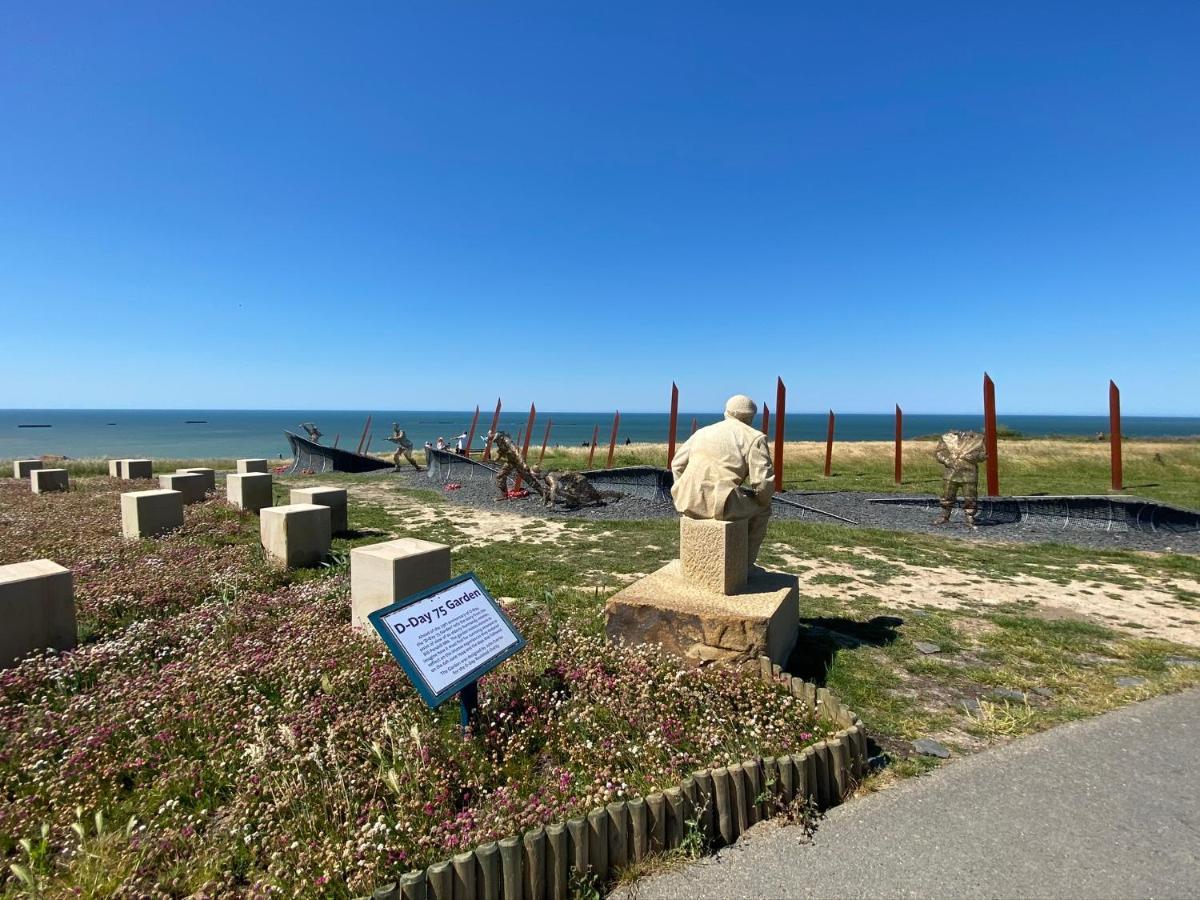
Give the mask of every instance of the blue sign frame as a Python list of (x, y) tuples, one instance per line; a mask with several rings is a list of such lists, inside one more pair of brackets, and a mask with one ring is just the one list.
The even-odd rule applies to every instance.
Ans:
[[(478, 578), (472, 571), (401, 599), (390, 605), (370, 613), (368, 619), (402, 668), (428, 707), (435, 708), (458, 693), (523, 648), (527, 642), (497, 602)], [(383, 620), (387, 615), (454, 586), (471, 580), (481, 591), (484, 598), (517, 638), (516, 642), (480, 664), (439, 693), (435, 693), (404, 648), (396, 639)]]

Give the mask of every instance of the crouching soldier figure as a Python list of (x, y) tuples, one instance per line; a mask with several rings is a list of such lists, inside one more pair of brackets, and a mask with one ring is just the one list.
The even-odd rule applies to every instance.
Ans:
[(942, 512), (941, 518), (933, 524), (943, 525), (949, 522), (959, 489), (962, 489), (964, 513), (967, 526), (974, 529), (978, 502), (978, 465), (986, 460), (986, 449), (983, 436), (976, 432), (968, 431), (950, 431), (942, 436), (935, 451), (935, 458), (944, 468), (944, 487), (939, 502)]
[(541, 495), (544, 495), (541, 483), (533, 472), (529, 469), (512, 439), (505, 431), (489, 434), (498, 467), (496, 481), (498, 494), (495, 500), (499, 502), (507, 499), (509, 476), (515, 471), (530, 487)]
[(603, 506), (606, 493), (610, 496), (620, 496), (609, 492), (600, 492), (580, 472), (559, 472), (551, 471), (545, 475), (544, 505), (548, 507), (560, 502), (568, 509), (574, 509), (583, 506)]

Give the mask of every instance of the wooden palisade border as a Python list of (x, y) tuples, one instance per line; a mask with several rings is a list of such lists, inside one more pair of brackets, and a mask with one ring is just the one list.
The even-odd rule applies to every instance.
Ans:
[(571, 895), (572, 877), (587, 876), (607, 884), (623, 868), (652, 854), (673, 850), (686, 841), (692, 821), (708, 847), (717, 848), (733, 843), (746, 829), (799, 798), (809, 799), (819, 810), (841, 803), (867, 771), (867, 731), (857, 716), (826, 689), (787, 674), (763, 655), (758, 659), (763, 680), (780, 682), (839, 730), (797, 754), (751, 759), (729, 766), (697, 771), (674, 787), (630, 800), (611, 803), (563, 823), (540, 826), (520, 836), (491, 842), (375, 889), (374, 900), (565, 900)]

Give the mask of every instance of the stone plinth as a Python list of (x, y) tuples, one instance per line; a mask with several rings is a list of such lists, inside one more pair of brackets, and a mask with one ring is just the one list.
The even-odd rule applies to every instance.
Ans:
[(183, 518), (184, 495), (178, 490), (149, 490), (121, 493), (122, 530), (124, 537), (132, 539), (153, 536), (183, 526)]
[(451, 577), (450, 546), (412, 538), (411, 537), (351, 549), (351, 578), (352, 626), (358, 630), (373, 631), (367, 617), (371, 613), (413, 593), (435, 586)]
[(331, 543), (331, 516), (329, 507), (312, 504), (291, 504), (282, 506), (263, 508), (260, 513), (260, 534), (262, 543), (268, 555), (290, 568), (315, 565), (328, 554)]
[(331, 510), (331, 527), (334, 534), (345, 532), (348, 528), (347, 491), (339, 488), (322, 486), (292, 489), (290, 493), (290, 502), (294, 504), (299, 503), (304, 503), (328, 506)]
[(0, 566), (0, 668), (8, 668), (18, 658), (36, 650), (49, 648), (64, 650), (77, 646), (77, 635), (72, 575), (69, 570), (47, 559)]
[(231, 474), (226, 477), (226, 492), (228, 502), (241, 509), (256, 512), (273, 505), (273, 480), (271, 474), (261, 473), (248, 473), (246, 474)]
[(704, 519), (695, 519), (685, 516), (680, 519), (680, 554), (681, 572), (688, 580), (711, 591), (728, 595), (736, 592), (746, 583), (748, 568), (748, 525), (747, 521), (728, 522)]
[(608, 639), (630, 643), (661, 643), (667, 651), (696, 664), (717, 660), (734, 664), (753, 663), (761, 654), (783, 665), (795, 644), (798, 628), (798, 577), (755, 568), (743, 586), (731, 594), (709, 590), (684, 577), (679, 560), (673, 562), (634, 583), (610, 598), (605, 606), (606, 632)]
[(266, 459), (239, 459), (237, 462), (237, 471), (240, 474), (255, 473), (268, 473), (268, 464)]
[(44, 465), (40, 459), (32, 459), (28, 460), (14, 460), (13, 465), (13, 474), (15, 478), (22, 479), (28, 479), (30, 474), (33, 470), (42, 469)]
[(215, 476), (215, 470), (211, 468), (197, 467), (193, 468), (180, 468), (175, 471), (181, 474), (196, 474), (201, 475), (204, 479), (204, 486), (205, 492), (214, 492), (216, 483)]
[(118, 478), (122, 478), (120, 466), (123, 460), (117, 459), (111, 459), (107, 461), (108, 463), (108, 473), (109, 477)]
[(149, 479), (153, 478), (153, 464), (151, 459), (126, 459), (120, 461), (121, 465), (120, 469), (121, 477), (128, 479)]
[(32, 469), (29, 474), (33, 493), (43, 493), (69, 490), (69, 481), (68, 470), (59, 468), (51, 469)]
[(183, 501), (188, 504), (203, 501), (205, 494), (205, 480), (201, 475), (178, 473), (165, 474), (159, 475), (159, 484), (161, 489), (179, 491), (183, 496)]

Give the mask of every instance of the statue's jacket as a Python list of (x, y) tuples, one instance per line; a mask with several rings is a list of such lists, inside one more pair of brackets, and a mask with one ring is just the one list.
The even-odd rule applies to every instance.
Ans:
[(674, 477), (672, 495), (677, 511), (690, 517), (734, 521), (751, 518), (769, 508), (774, 486), (774, 471), (766, 437), (761, 431), (731, 416), (698, 430), (677, 451), (671, 466)]

